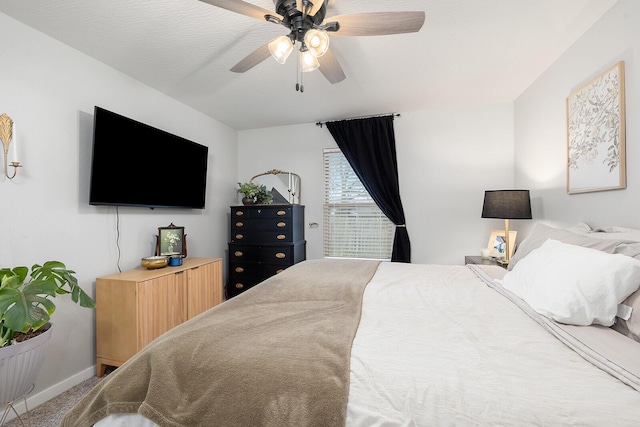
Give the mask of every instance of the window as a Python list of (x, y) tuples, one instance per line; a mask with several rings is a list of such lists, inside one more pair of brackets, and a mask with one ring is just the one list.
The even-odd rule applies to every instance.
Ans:
[(390, 260), (393, 242), (394, 225), (379, 209), (351, 167), (344, 155), (339, 149), (324, 149), (324, 179), (325, 185), (324, 214), (324, 257), (383, 259)]

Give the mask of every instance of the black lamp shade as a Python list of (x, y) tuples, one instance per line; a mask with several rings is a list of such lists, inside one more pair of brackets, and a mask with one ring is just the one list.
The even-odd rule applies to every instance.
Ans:
[(532, 219), (529, 190), (494, 190), (490, 191), (485, 191), (484, 201), (482, 213), (482, 218), (517, 219)]

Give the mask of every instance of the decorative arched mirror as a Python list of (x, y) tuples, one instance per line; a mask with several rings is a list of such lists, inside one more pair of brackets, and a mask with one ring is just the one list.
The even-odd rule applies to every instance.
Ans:
[(271, 191), (273, 198), (272, 204), (300, 204), (300, 198), (301, 180), (298, 174), (274, 169), (255, 176), (251, 178), (250, 182), (266, 186), (267, 190)]

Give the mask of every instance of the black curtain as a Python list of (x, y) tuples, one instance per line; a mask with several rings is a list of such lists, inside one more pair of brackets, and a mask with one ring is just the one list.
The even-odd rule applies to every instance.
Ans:
[(327, 122), (327, 127), (356, 174), (380, 209), (396, 226), (392, 256), (392, 262), (410, 262), (411, 255), (410, 242), (405, 223), (405, 217), (400, 197), (397, 162), (393, 122), (393, 115), (388, 116)]

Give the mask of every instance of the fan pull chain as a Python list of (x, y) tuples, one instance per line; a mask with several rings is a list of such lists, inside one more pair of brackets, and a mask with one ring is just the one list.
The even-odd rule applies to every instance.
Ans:
[(296, 67), (296, 91), (299, 91), (300, 89), (300, 56), (298, 55)]
[(305, 92), (304, 91), (303, 78), (303, 74), (301, 64), (301, 54), (298, 55), (297, 68), (297, 74), (296, 91), (298, 91), (301, 93)]
[(303, 78), (303, 74), (301, 70), (300, 73), (300, 92), (303, 93), (304, 91)]

